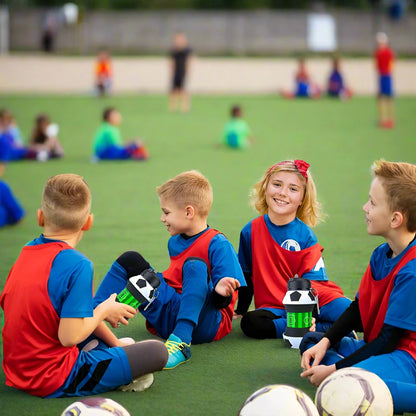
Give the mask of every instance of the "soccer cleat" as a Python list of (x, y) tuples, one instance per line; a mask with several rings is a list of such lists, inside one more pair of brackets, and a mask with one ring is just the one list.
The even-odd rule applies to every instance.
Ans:
[(153, 383), (154, 379), (153, 373), (149, 373), (142, 376), (133, 380), (131, 383), (119, 387), (118, 390), (126, 392), (140, 392), (145, 390), (150, 387)]
[(166, 365), (164, 368), (164, 370), (172, 369), (176, 367), (186, 361), (190, 359), (192, 355), (190, 347), (190, 344), (185, 344), (187, 343), (180, 341), (182, 340), (173, 334), (171, 334), (165, 344), (169, 354), (169, 357)]

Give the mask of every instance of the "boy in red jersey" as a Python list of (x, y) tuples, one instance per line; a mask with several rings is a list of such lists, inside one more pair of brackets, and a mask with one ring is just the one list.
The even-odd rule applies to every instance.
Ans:
[[(305, 370), (301, 375), (317, 386), (328, 376), (338, 369), (354, 366), (376, 373), (388, 386), (392, 394), (395, 413), (416, 412), (416, 310), (414, 306), (414, 297), (416, 287), (416, 166), (408, 163), (396, 163), (379, 160), (373, 166), (374, 178), (370, 187), (369, 200), (363, 207), (365, 213), (368, 233), (384, 237), (387, 241), (375, 249), (371, 257), (369, 265), (362, 279), (357, 295), (351, 305), (325, 334), (309, 333), (303, 337), (300, 349), (303, 352), (301, 366)], [(351, 330), (364, 331), (364, 340), (354, 340), (344, 336)]]
[[(144, 302), (138, 309), (146, 319), (148, 329), (165, 339), (169, 354), (169, 358), (165, 369), (172, 369), (191, 358), (191, 341), (196, 344), (209, 342), (221, 339), (231, 331), (233, 310), (237, 295), (236, 289), (246, 284), (234, 248), (224, 235), (207, 225), (207, 219), (213, 200), (212, 188), (207, 178), (197, 171), (186, 171), (167, 181), (156, 189), (162, 210), (161, 221), (171, 236), (168, 243), (170, 267), (162, 273), (158, 273), (161, 283), (158, 289), (158, 295), (151, 304)], [(106, 299), (112, 290), (120, 291), (125, 288), (127, 278), (141, 273), (150, 267), (149, 263), (137, 252), (130, 251), (123, 254), (115, 261), (97, 291), (96, 300)]]
[[(120, 386), (125, 390), (142, 390), (150, 386), (153, 380), (152, 372), (162, 369), (167, 360), (168, 354), (164, 343), (154, 340), (130, 344), (118, 339), (104, 323), (104, 319), (116, 328), (119, 323), (128, 324), (127, 319), (137, 314), (134, 308), (116, 301), (115, 293), (93, 308), (93, 268), (90, 260), (74, 248), (92, 225), (93, 217), (91, 213), (91, 194), (88, 186), (81, 176), (73, 174), (62, 174), (50, 178), (44, 187), (41, 208), (37, 213), (38, 223), (44, 230), (42, 235), (27, 244), (22, 250), (10, 272), (0, 299), (0, 304), (4, 311), (3, 344), (3, 365), (7, 385), (41, 397), (85, 396), (113, 390)], [(92, 333), (102, 341), (95, 340), (95, 346), (81, 348), (78, 344), (88, 341)]]
[(394, 53), (388, 44), (388, 38), (385, 33), (379, 32), (376, 36), (377, 48), (374, 55), (376, 67), (379, 79), (378, 96), (378, 102), (379, 124), (381, 128), (393, 128), (394, 124), (393, 89), (392, 76), (394, 60)]

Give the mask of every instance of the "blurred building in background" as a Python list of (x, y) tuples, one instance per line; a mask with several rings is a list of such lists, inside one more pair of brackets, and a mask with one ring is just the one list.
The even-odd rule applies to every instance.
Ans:
[[(323, 45), (332, 45), (334, 49), (346, 54), (370, 54), (374, 47), (374, 34), (380, 30), (387, 33), (398, 54), (416, 55), (416, 13), (409, 10), (398, 18), (393, 18), (387, 13), (379, 13), (372, 8), (362, 9), (329, 9), (324, 7), (310, 10), (303, 9), (297, 10), (256, 9), (252, 10), (80, 10), (79, 19), (73, 24), (62, 23), (56, 31), (53, 46), (56, 53), (85, 55), (94, 54), (101, 48), (106, 47), (115, 54), (132, 54), (155, 55), (165, 54), (169, 48), (171, 37), (174, 32), (181, 31), (187, 34), (197, 54), (208, 56), (220, 55), (231, 56), (271, 56), (304, 53), (313, 50), (316, 43), (316, 34), (322, 32)], [(51, 10), (46, 8), (10, 7), (8, 11), (8, 43), (10, 51), (40, 51), (45, 17)], [(311, 31), (311, 27), (321, 27), (313, 17), (329, 22), (324, 31)], [(328, 42), (325, 36), (333, 36)]]

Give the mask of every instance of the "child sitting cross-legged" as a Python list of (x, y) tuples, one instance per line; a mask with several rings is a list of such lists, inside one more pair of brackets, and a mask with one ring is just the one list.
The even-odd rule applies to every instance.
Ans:
[[(413, 304), (416, 291), (416, 166), (408, 163), (398, 163), (379, 160), (373, 166), (374, 178), (370, 186), (369, 199), (363, 206), (368, 234), (383, 237), (386, 241), (374, 250), (366, 271), (361, 281), (357, 295), (351, 305), (325, 333), (307, 333), (300, 344), (302, 355), (301, 365), (304, 370), (301, 376), (309, 379), (312, 384), (317, 386), (336, 370), (347, 367), (358, 367), (377, 374), (386, 384), (390, 390), (393, 400), (395, 414), (416, 413), (416, 309)], [(357, 330), (364, 333), (364, 339), (360, 341), (344, 336), (352, 330)]]
[[(119, 323), (128, 325), (127, 318), (132, 318), (137, 311), (130, 306), (116, 302), (114, 289), (107, 298), (93, 307), (93, 267), (91, 261), (75, 248), (83, 236), (92, 227), (91, 200), (90, 189), (82, 177), (74, 174), (62, 174), (50, 178), (44, 187), (41, 208), (37, 213), (38, 222), (44, 233), (24, 246), (8, 277), (0, 299), (0, 304), (4, 311), (3, 344), (3, 366), (7, 385), (41, 397), (81, 396), (98, 394), (118, 388), (135, 391), (149, 387), (153, 380), (152, 372), (161, 370), (167, 361), (168, 355), (165, 345), (156, 339), (136, 343), (120, 341), (105, 324), (104, 319), (116, 328)], [(93, 348), (84, 345), (92, 335), (100, 339)]]
[[(148, 330), (165, 339), (169, 354), (169, 358), (165, 369), (171, 369), (191, 358), (190, 343), (205, 343), (221, 339), (231, 331), (233, 310), (237, 294), (236, 290), (246, 283), (233, 246), (222, 233), (208, 226), (207, 219), (213, 200), (212, 188), (208, 180), (196, 170), (180, 173), (157, 188), (162, 213), (161, 220), (171, 236), (168, 243), (168, 249), (171, 262), (167, 270), (158, 274), (160, 281), (158, 292), (152, 303), (144, 302), (139, 306), (139, 310), (146, 319)], [(97, 291), (96, 300), (104, 299), (115, 290), (119, 292), (126, 286), (127, 279), (149, 269), (150, 265), (139, 253), (130, 251), (123, 254), (115, 261)]]

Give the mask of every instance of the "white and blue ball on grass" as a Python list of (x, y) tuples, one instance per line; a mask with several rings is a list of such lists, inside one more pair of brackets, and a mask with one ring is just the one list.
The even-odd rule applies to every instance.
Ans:
[(298, 389), (288, 385), (275, 384), (273, 385), (268, 385), (254, 392), (245, 402), (239, 412), (238, 416), (320, 416), (312, 400), (305, 393)]
[(386, 385), (380, 377), (373, 373), (359, 368), (351, 367), (338, 370), (333, 373), (321, 383), (316, 392), (315, 399), (315, 403), (320, 415), (331, 416), (349, 416), (353, 415), (378, 416), (393, 416), (393, 403), (390, 391)]
[(122, 406), (118, 403), (111, 399), (97, 396), (93, 396), (95, 397), (82, 398), (68, 406), (62, 413), (61, 416), (130, 416), (130, 413)]

